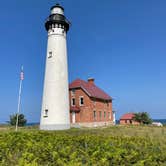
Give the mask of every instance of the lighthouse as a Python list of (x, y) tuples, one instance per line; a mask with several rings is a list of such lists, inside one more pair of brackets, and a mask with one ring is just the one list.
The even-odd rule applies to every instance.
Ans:
[(47, 31), (48, 35), (47, 51), (46, 56), (45, 74), (44, 83), (43, 93), (42, 106), (40, 124), (40, 129), (43, 130), (63, 130), (68, 129), (70, 128), (69, 109), (69, 105), (68, 82), (68, 74), (67, 55), (67, 51), (66, 36), (69, 29), (69, 22), (64, 15), (64, 8), (58, 4), (57, 4), (51, 8), (51, 13), (47, 19), (45, 23), (45, 27)]

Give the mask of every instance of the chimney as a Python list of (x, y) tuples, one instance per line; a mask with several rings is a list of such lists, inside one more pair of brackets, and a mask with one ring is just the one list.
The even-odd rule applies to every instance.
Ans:
[(88, 78), (88, 83), (93, 84), (94, 84), (94, 80), (96, 79), (93, 78)]

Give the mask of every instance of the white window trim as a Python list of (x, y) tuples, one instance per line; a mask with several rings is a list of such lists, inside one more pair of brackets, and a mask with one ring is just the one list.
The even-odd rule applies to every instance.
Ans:
[(76, 101), (75, 97), (72, 97), (71, 100), (71, 106), (77, 106), (76, 105), (76, 102), (75, 105), (73, 105), (73, 99), (75, 99), (75, 103)]
[(84, 96), (79, 96), (79, 106), (84, 106), (84, 104), (82, 104), (81, 103), (81, 98), (83, 98), (83, 103), (84, 103)]

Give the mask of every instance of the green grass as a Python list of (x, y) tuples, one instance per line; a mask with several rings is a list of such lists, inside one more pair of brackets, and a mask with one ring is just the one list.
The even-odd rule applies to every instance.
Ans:
[(45, 166), (50, 165), (69, 165), (73, 166), (78, 165), (94, 165), (105, 166), (110, 165), (121, 166), (119, 165), (128, 166), (145, 166), (143, 165), (151, 166), (166, 165), (166, 127), (133, 126), (114, 126), (106, 128), (100, 128), (90, 129), (86, 128), (80, 129), (73, 129), (62, 131), (39, 131), (38, 126), (30, 127), (23, 127), (18, 129), (20, 130), (16, 133), (14, 127), (6, 126), (0, 126), (0, 165), (6, 165), (10, 166), (19, 165), (25, 166), (23, 165), (41, 165)]

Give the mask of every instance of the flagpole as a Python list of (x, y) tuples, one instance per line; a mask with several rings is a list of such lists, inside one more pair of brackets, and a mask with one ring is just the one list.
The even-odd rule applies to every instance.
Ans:
[[(22, 89), (22, 85), (23, 77), (22, 79), (20, 75), (20, 80), (19, 91), (18, 100), (17, 113), (16, 122), (16, 126), (15, 131), (19, 130), (18, 129), (18, 119), (20, 111), (21, 95)], [(23, 72), (23, 65), (21, 68), (21, 72)]]

